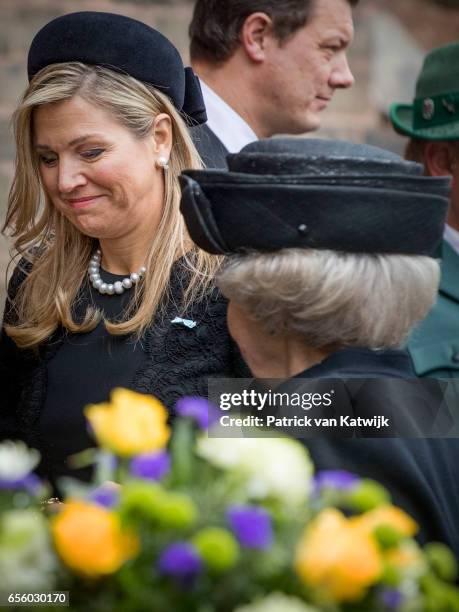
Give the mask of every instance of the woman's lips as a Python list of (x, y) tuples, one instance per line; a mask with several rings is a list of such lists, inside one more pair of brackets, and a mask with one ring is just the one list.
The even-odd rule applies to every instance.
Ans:
[(77, 198), (69, 198), (65, 200), (72, 208), (79, 209), (84, 208), (88, 206), (96, 200), (102, 197), (104, 197), (100, 195), (96, 196), (88, 196)]

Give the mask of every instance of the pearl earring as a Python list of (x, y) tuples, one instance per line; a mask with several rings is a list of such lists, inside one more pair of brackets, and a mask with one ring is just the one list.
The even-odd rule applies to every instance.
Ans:
[(169, 162), (168, 158), (164, 157), (165, 156), (160, 156), (156, 161), (156, 166), (159, 168), (161, 168), (166, 171), (169, 169)]

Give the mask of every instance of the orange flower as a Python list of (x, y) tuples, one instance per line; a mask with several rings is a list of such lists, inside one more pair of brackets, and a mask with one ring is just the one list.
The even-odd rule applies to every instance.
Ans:
[(51, 519), (51, 528), (56, 549), (62, 559), (69, 568), (75, 572), (90, 577), (94, 577), (110, 574), (117, 571), (125, 561), (137, 554), (139, 546), (137, 538), (131, 533), (122, 530), (117, 515), (99, 506), (79, 501), (72, 500), (65, 504), (63, 510)]
[(307, 585), (317, 588), (327, 597), (335, 602), (356, 601), (364, 595), (368, 587), (375, 583), (379, 577), (382, 569), (381, 557), (376, 544), (371, 535), (362, 530), (355, 527), (352, 522), (336, 509), (328, 508), (321, 512), (313, 522), (307, 527), (298, 547), (294, 564), (296, 572)]
[(406, 537), (411, 537), (415, 535), (419, 528), (416, 522), (406, 513), (401, 509), (395, 506), (389, 505), (384, 506), (380, 506), (362, 515), (351, 518), (350, 521), (356, 526), (370, 533), (374, 532), (376, 528), (387, 525)]

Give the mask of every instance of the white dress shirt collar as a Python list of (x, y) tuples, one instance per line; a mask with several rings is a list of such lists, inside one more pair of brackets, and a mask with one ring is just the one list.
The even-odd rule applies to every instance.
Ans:
[(455, 229), (448, 225), (445, 225), (444, 235), (444, 239), (459, 256), (459, 231)]
[(257, 136), (250, 126), (221, 98), (203, 81), (200, 81), (208, 118), (207, 125), (220, 140), (230, 153), (234, 153), (238, 152), (245, 146), (251, 142), (257, 140)]

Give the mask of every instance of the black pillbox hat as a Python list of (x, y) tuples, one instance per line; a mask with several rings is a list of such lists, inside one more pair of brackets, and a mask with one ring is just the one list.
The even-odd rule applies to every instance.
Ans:
[(178, 111), (193, 124), (204, 123), (207, 119), (199, 81), (190, 67), (185, 68), (179, 53), (173, 44), (158, 31), (139, 21), (122, 15), (102, 12), (91, 12), (87, 11), (68, 14), (59, 17), (46, 24), (34, 37), (28, 55), (28, 73), (29, 81), (43, 68), (54, 63), (79, 62), (90, 65), (99, 65), (128, 74), (140, 81), (150, 84), (169, 97)]

